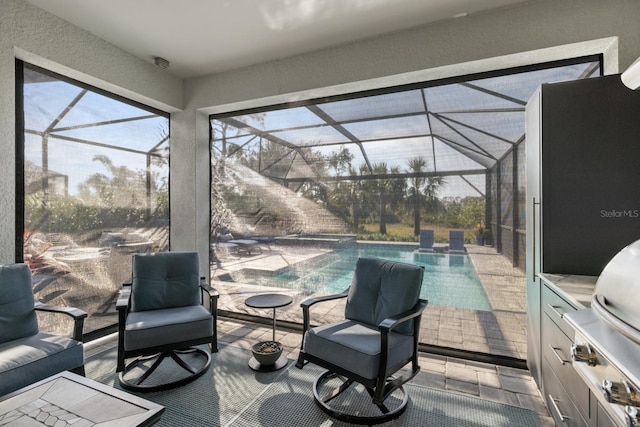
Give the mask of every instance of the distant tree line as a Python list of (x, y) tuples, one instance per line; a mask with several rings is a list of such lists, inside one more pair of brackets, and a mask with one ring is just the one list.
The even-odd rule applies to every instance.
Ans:
[[(354, 155), (343, 145), (328, 154), (322, 154), (317, 148), (289, 146), (253, 136), (247, 136), (245, 144), (239, 144), (238, 130), (222, 122), (213, 120), (212, 125), (214, 144), (212, 151), (214, 169), (223, 174), (226, 162), (230, 160), (237, 161), (281, 184), (285, 183), (284, 177), (288, 174), (312, 175), (316, 177), (297, 184), (296, 192), (324, 207), (350, 224), (355, 233), (363, 230), (362, 224), (378, 224), (378, 232), (383, 235), (387, 234), (387, 224), (404, 223), (412, 225), (414, 236), (419, 235), (421, 224), (432, 224), (452, 228), (473, 228), (484, 220), (485, 204), (484, 197), (442, 198), (440, 192), (447, 182), (445, 177), (427, 175), (428, 164), (426, 159), (419, 157), (409, 159), (403, 169), (397, 166), (389, 167), (386, 162), (353, 166)], [(259, 123), (264, 117), (257, 113), (252, 119)]]

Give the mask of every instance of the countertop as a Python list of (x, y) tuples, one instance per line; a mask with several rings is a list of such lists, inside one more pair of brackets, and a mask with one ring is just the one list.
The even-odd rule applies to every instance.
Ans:
[(590, 308), (592, 296), (593, 295), (598, 276), (569, 275), (565, 274), (541, 273), (538, 276), (549, 286), (565, 296), (579, 309), (584, 308)]

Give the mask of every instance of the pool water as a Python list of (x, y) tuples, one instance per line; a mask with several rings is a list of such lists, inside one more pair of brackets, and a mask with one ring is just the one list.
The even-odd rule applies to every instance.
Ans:
[(491, 311), (491, 306), (468, 255), (433, 253), (415, 253), (415, 246), (400, 245), (360, 244), (338, 248), (333, 252), (312, 261), (294, 267), (273, 277), (265, 278), (254, 278), (253, 282), (269, 286), (301, 290), (310, 293), (332, 294), (341, 292), (350, 286), (356, 262), (359, 257), (375, 257), (424, 266), (425, 270), (420, 298), (429, 299), (429, 304), (485, 311)]

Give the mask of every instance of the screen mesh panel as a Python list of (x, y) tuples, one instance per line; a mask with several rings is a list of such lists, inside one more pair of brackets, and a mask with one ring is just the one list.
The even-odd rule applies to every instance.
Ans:
[(23, 64), (21, 85), (24, 125), (18, 148), (23, 154), (23, 164), (19, 164), (19, 184), (24, 190), (17, 196), (24, 213), (16, 234), (24, 237), (17, 257), (30, 265), (37, 298), (44, 302), (81, 308), (89, 313), (84, 329), (85, 333), (117, 323), (113, 299), (123, 283), (131, 279), (131, 253), (168, 250), (169, 218), (169, 115), (117, 97), (38, 68)]

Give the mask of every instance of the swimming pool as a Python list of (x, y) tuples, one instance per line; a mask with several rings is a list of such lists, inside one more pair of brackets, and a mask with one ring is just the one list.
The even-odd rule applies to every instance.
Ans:
[(272, 277), (253, 277), (251, 282), (268, 286), (302, 290), (309, 293), (333, 294), (341, 292), (350, 286), (356, 262), (359, 257), (375, 257), (425, 266), (425, 271), (421, 293), (421, 298), (429, 299), (429, 304), (485, 311), (491, 311), (491, 306), (482, 285), (468, 255), (433, 253), (415, 253), (415, 246), (404, 245), (359, 244), (336, 248), (335, 251), (306, 263), (296, 266)]

